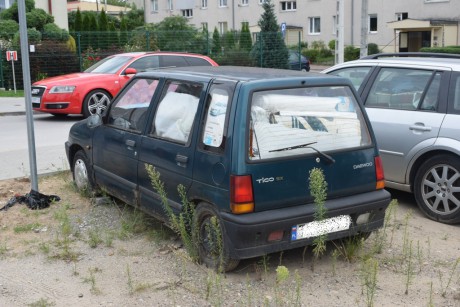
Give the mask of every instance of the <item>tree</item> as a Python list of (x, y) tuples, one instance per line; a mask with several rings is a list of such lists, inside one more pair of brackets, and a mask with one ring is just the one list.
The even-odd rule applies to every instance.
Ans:
[(109, 39), (108, 34), (108, 23), (107, 16), (104, 10), (102, 10), (98, 16), (98, 21), (99, 37), (98, 41), (99, 43), (99, 47), (102, 49), (107, 49), (109, 45), (108, 40)]
[(197, 51), (201, 52), (201, 50), (197, 50), (197, 41), (202, 35), (194, 26), (188, 24), (188, 19), (182, 16), (170, 16), (172, 17), (167, 17), (157, 24), (155, 28), (155, 33), (157, 36), (157, 43), (160, 50), (169, 51)]
[(0, 39), (3, 39), (8, 40), (13, 38), (15, 33), (19, 31), (19, 25), (16, 21), (12, 20), (0, 20)]
[(217, 29), (216, 27), (214, 28), (212, 39), (212, 49), (211, 47), (212, 54), (217, 55), (221, 53), (221, 43), (220, 34)]
[(120, 45), (124, 46), (128, 41), (128, 32), (126, 19), (123, 15), (121, 18), (120, 27)]
[(75, 17), (74, 31), (77, 32), (81, 32), (82, 30), (82, 16), (80, 11), (78, 7)]
[(45, 25), (50, 23), (54, 23), (54, 17), (45, 12), (43, 9), (34, 9), (27, 13), (26, 12), (27, 27), (30, 28), (34, 28), (38, 30), (39, 31), (43, 31)]
[[(0, 19), (5, 20), (10, 19), (14, 20), (19, 23), (18, 12), (18, 5), (16, 0), (11, 6), (11, 7), (5, 10), (0, 13)], [(35, 10), (35, 4), (34, 0), (25, 0), (25, 9), (26, 13), (31, 12), (34, 8)]]
[(242, 25), (242, 30), (241, 30), (239, 42), (240, 50), (250, 51), (252, 48), (252, 41), (251, 34), (249, 28), (249, 26), (247, 22), (243, 22)]
[(274, 10), (274, 6), (270, 0), (267, 0), (263, 5), (264, 12), (261, 17), (258, 23), (261, 30), (258, 34), (256, 41), (251, 52), (251, 55), (256, 62), (261, 67), (278, 68), (289, 69), (289, 57), (288, 50), (285, 44), (280, 31), (279, 32), (280, 27), (278, 24)]

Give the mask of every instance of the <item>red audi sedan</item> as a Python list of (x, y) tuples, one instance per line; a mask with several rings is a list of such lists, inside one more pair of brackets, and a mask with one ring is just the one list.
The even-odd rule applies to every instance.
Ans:
[(32, 104), (33, 110), (52, 114), (56, 116), (65, 116), (69, 114), (81, 114), (85, 117), (98, 113), (102, 113), (110, 103), (112, 99), (132, 76), (138, 72), (151, 71), (159, 68), (193, 66), (218, 66), (218, 64), (210, 58), (199, 54), (167, 52), (134, 52), (114, 55), (108, 57), (96, 63), (81, 73), (75, 73), (43, 79), (32, 84)]

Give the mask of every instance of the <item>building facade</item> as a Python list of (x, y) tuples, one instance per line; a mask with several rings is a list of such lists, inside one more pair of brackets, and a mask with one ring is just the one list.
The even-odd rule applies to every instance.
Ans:
[[(368, 11), (365, 19), (368, 32), (367, 41), (378, 45), (381, 50), (389, 52), (400, 51), (418, 51), (421, 47), (458, 45), (460, 40), (459, 24), (460, 20), (460, 0), (368, 0)], [(216, 28), (222, 33), (231, 30), (240, 31), (243, 23), (248, 23), (252, 33), (259, 32), (258, 22), (263, 12), (262, 3), (267, 0), (144, 0), (145, 18), (146, 23), (157, 23), (169, 16), (178, 15), (188, 18), (190, 23), (198, 28), (207, 28), (211, 33)], [(297, 43), (301, 41), (310, 44), (315, 41), (321, 41), (326, 44), (330, 41), (336, 39), (339, 4), (336, 0), (272, 0), (278, 21), (285, 32), (285, 38), (288, 45)], [(359, 46), (361, 39), (361, 14), (363, 0), (343, 0), (344, 4), (344, 45), (350, 45)]]

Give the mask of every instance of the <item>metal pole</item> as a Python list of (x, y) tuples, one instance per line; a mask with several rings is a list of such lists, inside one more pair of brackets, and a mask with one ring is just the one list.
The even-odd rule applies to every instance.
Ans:
[(0, 46), (0, 77), (1, 83), (0, 88), (5, 88), (4, 84), (3, 69), (3, 60), (2, 58), (3, 50)]
[(362, 57), (367, 56), (368, 52), (367, 44), (368, 38), (368, 0), (362, 0), (361, 17), (361, 32), (360, 53), (360, 57)]
[(11, 57), (12, 68), (13, 80), (14, 89), (15, 95), (17, 91), (16, 90), (15, 74), (14, 63), (14, 59), (15, 58)]
[(22, 61), (23, 79), (26, 112), (27, 124), (28, 138), (29, 154), (30, 170), (31, 190), (38, 191), (37, 169), (36, 160), (36, 154), (34, 132), (32, 107), (31, 98), (31, 83), (30, 72), (28, 43), (27, 28), (25, 8), (25, 0), (18, 0), (18, 12), (20, 33), (21, 57)]

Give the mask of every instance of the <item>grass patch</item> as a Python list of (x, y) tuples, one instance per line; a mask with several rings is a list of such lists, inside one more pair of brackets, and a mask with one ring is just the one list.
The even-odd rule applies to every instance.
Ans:
[(24, 90), (16, 90), (16, 94), (14, 90), (5, 91), (1, 90), (0, 91), (0, 97), (24, 97)]
[(36, 222), (34, 223), (32, 223), (24, 225), (19, 225), (14, 227), (14, 232), (18, 234), (19, 233), (31, 232), (36, 230), (37, 229), (41, 228), (41, 224), (40, 224)]

